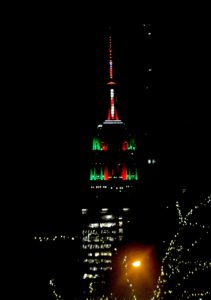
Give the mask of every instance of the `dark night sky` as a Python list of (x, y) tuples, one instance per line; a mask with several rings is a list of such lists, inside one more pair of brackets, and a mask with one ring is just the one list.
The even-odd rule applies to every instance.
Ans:
[[(30, 199), (27, 204), (29, 215), (36, 219), (40, 212), (43, 218), (51, 207), (53, 212), (60, 208), (66, 208), (75, 201), (74, 193), (82, 189), (86, 175), (82, 170), (87, 162), (86, 156), (92, 135), (98, 122), (103, 120), (107, 113), (104, 92), (106, 77), (106, 36), (108, 26), (112, 25), (113, 37), (114, 64), (119, 90), (119, 109), (121, 117), (135, 133), (141, 144), (147, 138), (153, 145), (153, 150), (159, 161), (161, 176), (166, 184), (173, 179), (179, 184), (189, 182), (194, 185), (200, 181), (200, 186), (209, 177), (205, 174), (210, 168), (210, 149), (209, 142), (210, 134), (208, 102), (208, 80), (205, 74), (207, 43), (205, 31), (193, 24), (174, 24), (162, 25), (148, 18), (131, 14), (119, 14), (118, 19), (113, 11), (107, 19), (105, 11), (97, 14), (82, 16), (75, 21), (68, 16), (58, 14), (39, 15), (30, 14), (20, 22), (20, 26), (13, 28), (15, 38), (14, 45), (18, 51), (14, 52), (15, 72), (13, 76), (17, 75), (18, 102), (15, 106), (20, 113), (18, 139), (23, 159), (23, 176), (27, 183), (27, 188), (23, 188), (24, 198)], [(152, 73), (147, 72), (147, 68), (152, 68)], [(150, 23), (150, 28), (142, 25)], [(148, 31), (152, 32), (151, 36), (146, 35)], [(147, 84), (150, 90), (145, 90)]]
[[(153, 150), (159, 161), (159, 178), (164, 188), (169, 186), (174, 188), (168, 194), (173, 195), (177, 185), (188, 183), (200, 190), (210, 189), (210, 110), (208, 106), (210, 97), (209, 82), (210, 59), (208, 26), (200, 22), (182, 22), (179, 16), (170, 22), (159, 22), (141, 7), (132, 9), (121, 4), (117, 10), (110, 9), (107, 1), (104, 7), (101, 2), (93, 11), (84, 7), (76, 10), (54, 7), (31, 7), (15, 10), (12, 16), (10, 8), (8, 18), (4, 25), (8, 30), (6, 46), (7, 55), (5, 59), (7, 66), (6, 77), (10, 78), (7, 96), (9, 109), (6, 125), (12, 129), (8, 135), (10, 142), (8, 172), (14, 181), (9, 187), (8, 216), (4, 227), (12, 226), (12, 235), (8, 234), (11, 244), (12, 254), (8, 261), (15, 257), (21, 265), (17, 270), (17, 279), (22, 281), (20, 287), (31, 278), (28, 274), (28, 270), (20, 277), (19, 270), (23, 268), (23, 260), (28, 265), (28, 246), (23, 246), (33, 233), (39, 231), (52, 231), (62, 229), (67, 225), (73, 224), (75, 208), (78, 204), (77, 191), (83, 191), (83, 184), (86, 179), (84, 171), (87, 165), (87, 152), (90, 146), (89, 142), (98, 122), (106, 116), (104, 92), (105, 74), (105, 34), (109, 25), (112, 25), (114, 53), (115, 58), (114, 65), (119, 87), (119, 108), (121, 117), (136, 134), (141, 148), (148, 139), (153, 146)], [(145, 23), (150, 23), (152, 35), (149, 39), (143, 29)], [(152, 67), (151, 80), (146, 71), (147, 67)], [(18, 231), (17, 244), (14, 235), (14, 231)], [(146, 91), (144, 86), (149, 83), (150, 90)]]

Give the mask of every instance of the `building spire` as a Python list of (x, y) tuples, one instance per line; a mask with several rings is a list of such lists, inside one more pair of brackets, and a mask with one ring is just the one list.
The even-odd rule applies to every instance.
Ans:
[(115, 105), (115, 101), (116, 97), (115, 92), (114, 86), (115, 88), (116, 83), (113, 78), (113, 56), (112, 41), (111, 32), (111, 28), (109, 28), (109, 40), (108, 49), (109, 67), (109, 80), (107, 83), (107, 84), (109, 87), (110, 101), (110, 105), (108, 113), (108, 120), (119, 120), (117, 112)]
[(109, 35), (109, 79), (112, 80), (113, 80), (113, 64), (112, 49), (112, 42), (111, 35)]

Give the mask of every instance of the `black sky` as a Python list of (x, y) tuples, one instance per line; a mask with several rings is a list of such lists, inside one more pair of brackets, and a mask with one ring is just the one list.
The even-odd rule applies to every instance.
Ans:
[[(107, 28), (112, 24), (115, 55), (114, 68), (118, 80), (121, 117), (136, 134), (142, 148), (149, 139), (158, 158), (162, 190), (169, 186), (173, 187), (169, 195), (173, 195), (177, 186), (188, 183), (192, 187), (202, 190), (210, 189), (210, 111), (209, 106), (210, 92), (209, 75), (210, 65), (209, 26), (197, 18), (182, 20), (179, 14), (170, 21), (164, 20), (151, 6), (151, 14), (142, 7), (134, 7), (122, 4), (114, 10), (108, 2), (103, 6), (101, 2), (93, 8), (86, 9), (84, 5), (76, 10), (72, 7), (57, 7), (52, 4), (47, 7), (37, 5), (10, 7), (3, 28), (7, 38), (4, 44), (7, 53), (4, 58), (6, 68), (4, 79), (9, 79), (6, 88), (6, 100), (8, 107), (8, 112), (4, 126), (9, 143), (7, 143), (9, 157), (6, 161), (9, 180), (6, 196), (5, 220), (3, 229), (11, 228), (8, 238), (11, 244), (11, 254), (7, 262), (13, 263), (13, 257), (21, 266), (8, 268), (10, 275), (9, 291), (16, 291), (23, 287), (25, 293), (27, 289), (26, 282), (33, 283), (27, 269), (21, 278), (20, 272), (28, 263), (29, 249), (25, 242), (29, 240), (34, 232), (52, 231), (70, 227), (74, 220), (73, 215), (77, 200), (77, 192), (82, 190), (87, 175), (83, 172), (90, 140), (97, 123), (106, 112), (101, 110), (102, 106), (105, 69), (104, 47)], [(150, 40), (145, 36), (142, 24), (151, 24), (152, 34)], [(151, 80), (145, 79), (149, 74), (144, 72), (147, 66), (152, 67)], [(150, 89), (146, 94), (145, 83), (150, 83)], [(16, 283), (14, 277), (19, 284), (18, 289), (11, 289)], [(17, 230), (17, 241), (15, 236)]]
[[(75, 200), (74, 193), (82, 189), (86, 175), (83, 171), (87, 163), (87, 154), (92, 136), (97, 124), (105, 118), (107, 114), (104, 90), (107, 72), (106, 57), (106, 36), (109, 26), (112, 26), (114, 58), (114, 71), (118, 84), (119, 91), (118, 103), (120, 116), (136, 134), (141, 148), (148, 139), (153, 146), (153, 151), (158, 161), (163, 182), (175, 181), (179, 184), (204, 185), (209, 186), (210, 152), (210, 121), (208, 103), (208, 79), (205, 73), (207, 62), (207, 50), (206, 27), (199, 27), (191, 23), (175, 23), (161, 24), (152, 19), (133, 11), (116, 14), (102, 9), (96, 14), (81, 14), (75, 19), (69, 15), (49, 12), (36, 14), (32, 12), (19, 21), (19, 26), (13, 28), (13, 46), (17, 51), (11, 50), (11, 58), (14, 63), (14, 76), (17, 80), (16, 91), (19, 99), (15, 104), (18, 114), (18, 145), (23, 161), (23, 177), (28, 187), (22, 186), (26, 197), (31, 199), (27, 204), (30, 214), (37, 216), (41, 212), (44, 216), (49, 208), (66, 207)], [(152, 68), (152, 72), (147, 72), (148, 68)], [(142, 24), (151, 24), (148, 27)], [(149, 37), (148, 32), (152, 33)]]

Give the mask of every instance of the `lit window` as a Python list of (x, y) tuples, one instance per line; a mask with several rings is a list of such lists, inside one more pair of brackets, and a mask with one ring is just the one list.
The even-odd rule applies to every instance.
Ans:
[(84, 209), (86, 208), (82, 209), (82, 214), (86, 214), (88, 211), (88, 209)]

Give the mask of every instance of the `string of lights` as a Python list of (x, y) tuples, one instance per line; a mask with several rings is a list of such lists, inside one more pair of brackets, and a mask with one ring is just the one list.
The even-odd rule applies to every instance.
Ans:
[(125, 275), (126, 281), (131, 293), (132, 299), (137, 300), (137, 297), (136, 297), (134, 288), (132, 282), (129, 278), (128, 273), (128, 267), (127, 256), (125, 256), (123, 260), (123, 264), (125, 269)]
[(33, 239), (39, 242), (54, 242), (60, 240), (74, 240), (77, 238), (73, 236), (61, 235), (54, 235), (52, 236), (34, 236), (34, 238)]
[[(178, 230), (170, 242), (164, 257), (162, 258), (161, 270), (156, 289), (155, 289), (151, 300), (176, 299), (180, 300), (185, 299), (202, 299), (211, 295), (211, 288), (198, 288), (192, 289), (185, 284), (196, 276), (201, 276), (205, 272), (211, 270), (211, 261), (204, 259), (197, 259), (194, 251), (196, 247), (200, 248), (200, 244), (210, 233), (210, 225), (200, 224), (198, 220), (198, 213), (202, 208), (207, 209), (210, 207), (211, 201), (211, 194), (205, 200), (192, 208), (183, 216), (179, 201), (176, 202), (176, 208), (178, 216), (179, 225)], [(190, 238), (185, 238), (188, 234)]]
[(50, 288), (51, 286), (52, 293), (56, 300), (63, 300), (62, 296), (56, 291), (57, 289), (55, 282), (55, 279), (50, 279), (49, 282)]

